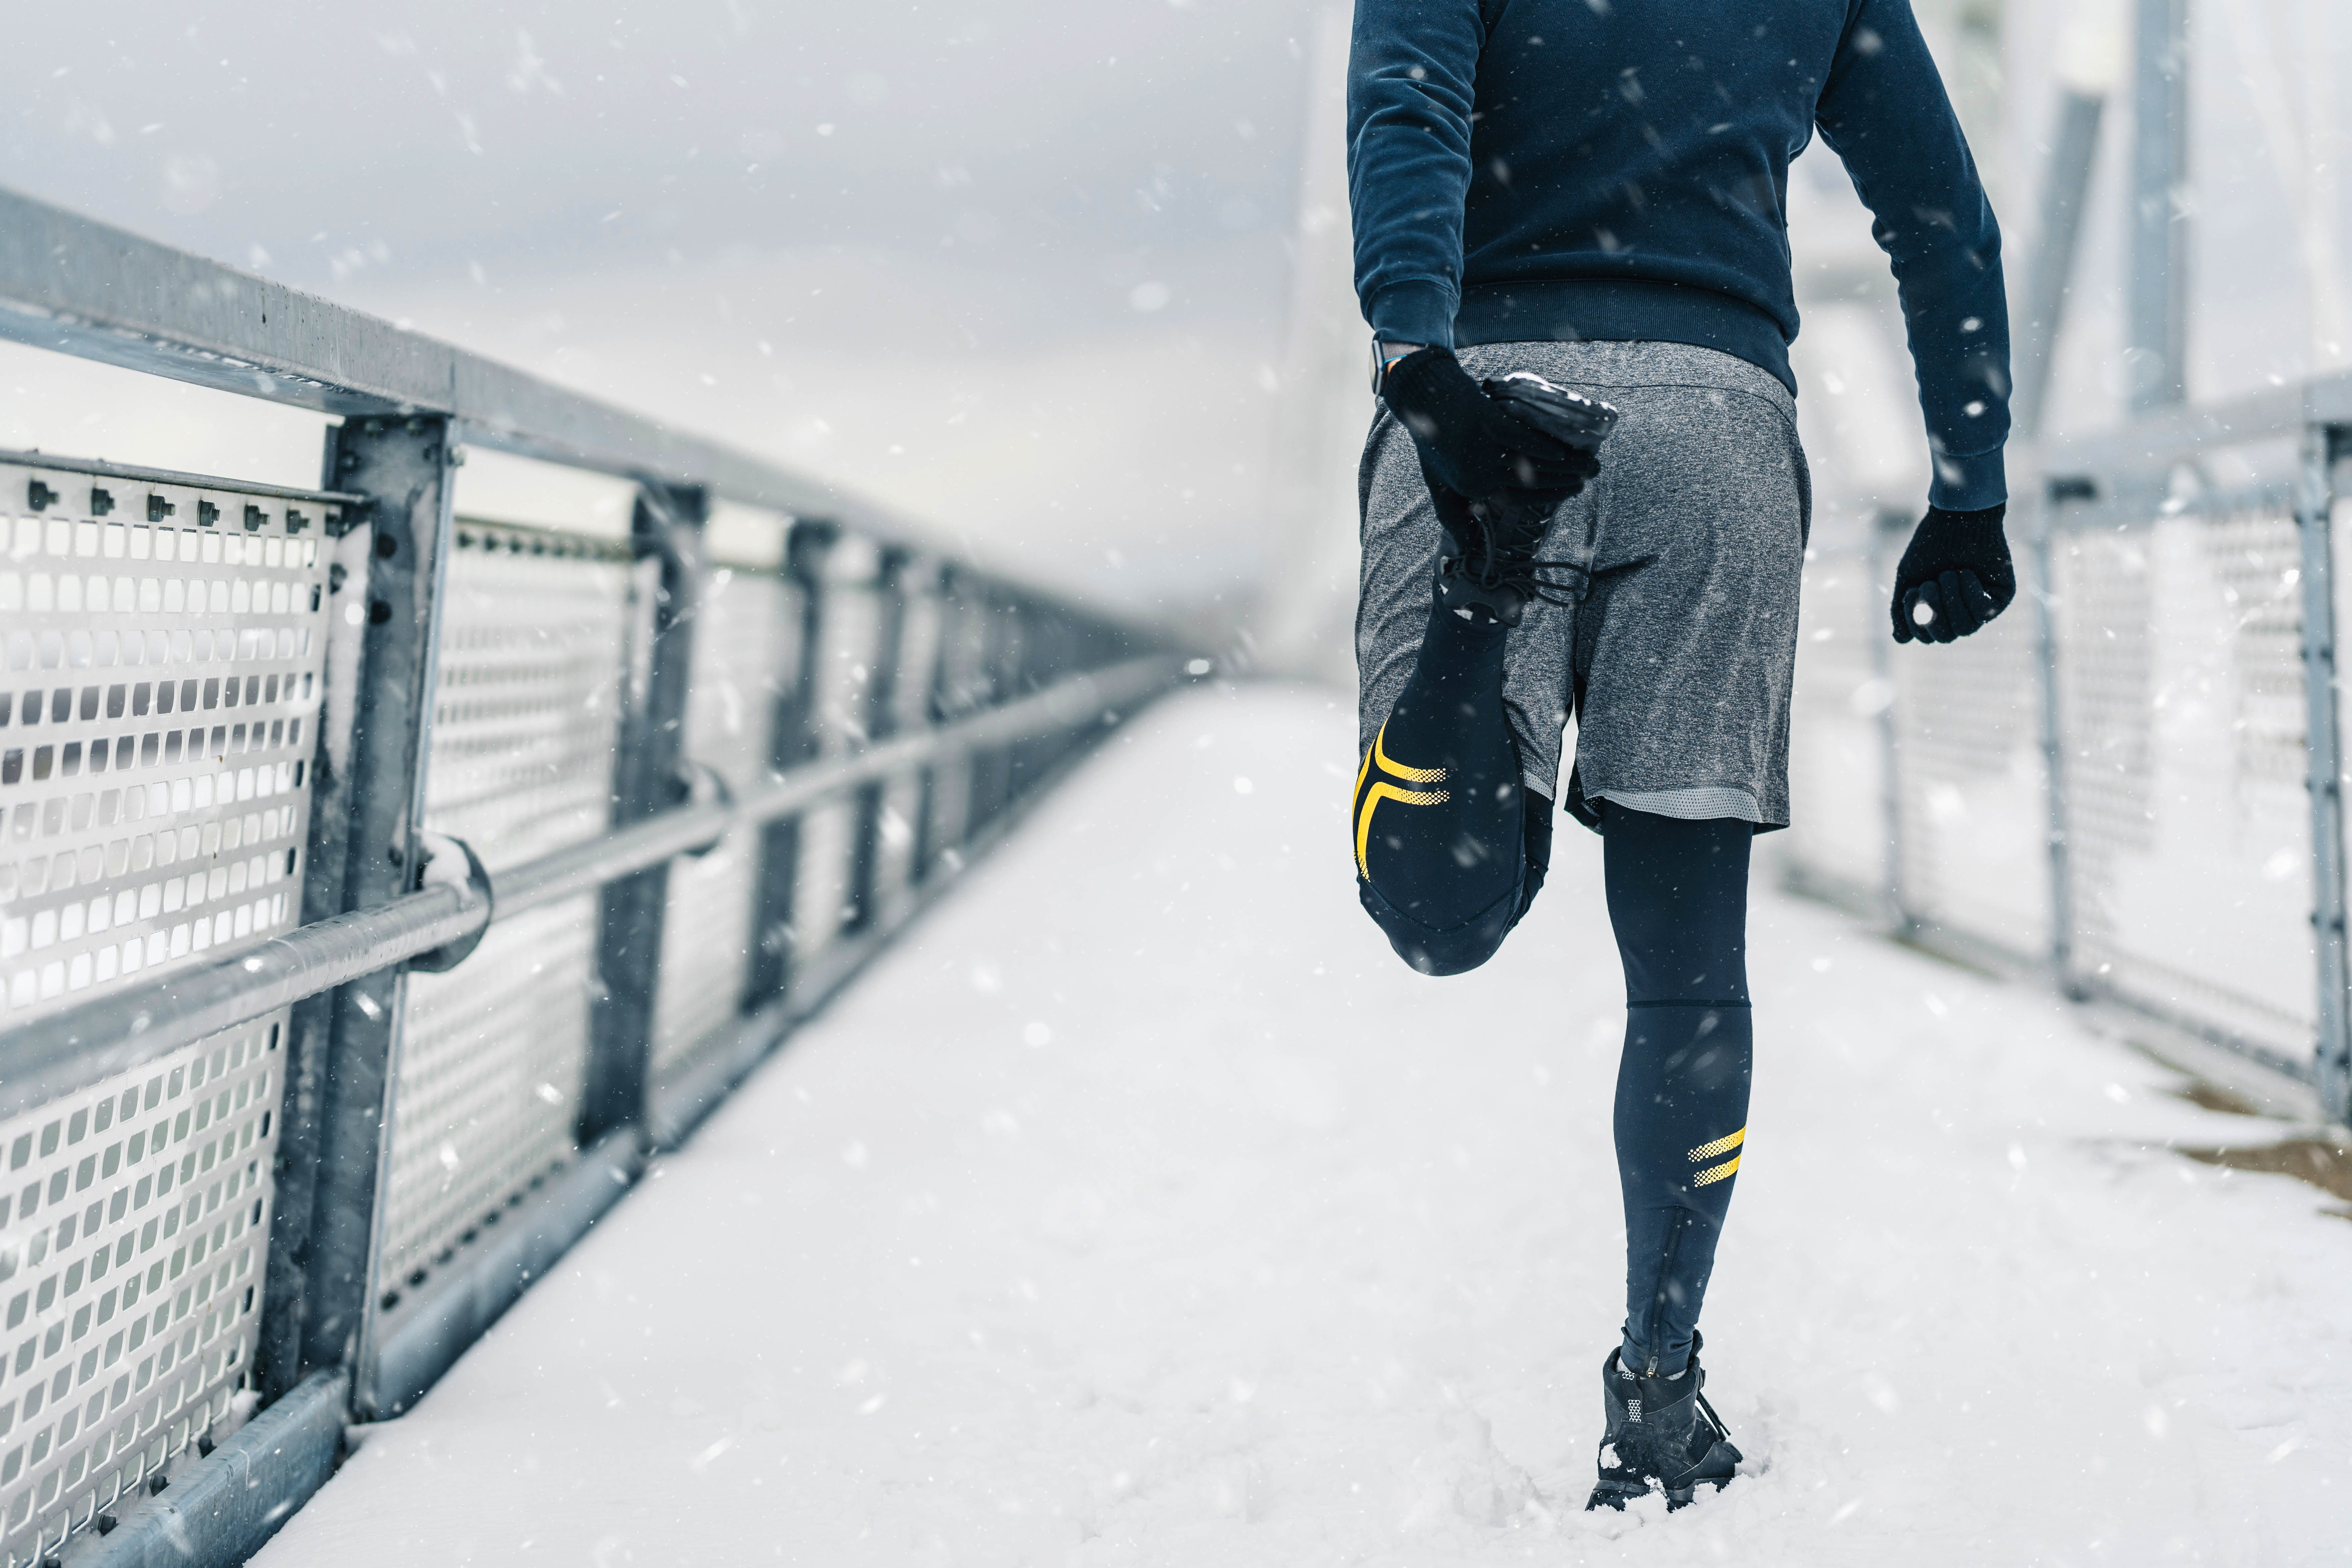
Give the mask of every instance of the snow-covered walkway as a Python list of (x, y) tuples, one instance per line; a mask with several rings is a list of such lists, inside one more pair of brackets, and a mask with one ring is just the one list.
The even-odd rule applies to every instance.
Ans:
[(1600, 906), (1597, 841), (1566, 826), (1550, 888), (1496, 962), (1468, 978), (1432, 983), (1401, 968), (1355, 907), (1343, 826), (1353, 724), (1325, 692), (1261, 689), (1202, 691), (1160, 707), (1116, 742), (534, 1289), (413, 1414), (380, 1428), (257, 1563), (299, 1564), (1162, 1564), (1224, 1568), (1341, 1563), (2305, 1563), (2352, 1555), (2352, 1229), (2312, 1187), (2193, 1164), (2165, 1145), (2249, 1139), (2248, 1123), (2180, 1102), (2167, 1071), (2084, 1032), (2046, 995), (1935, 963), (1759, 885), (1752, 954), (1759, 1051), (1751, 1136), (1706, 1317), (1712, 1394), (1750, 1461), (1730, 1490), (1680, 1515), (1586, 1516), (1602, 1358), (1621, 1315), (1620, 1211), (1608, 1131), (1622, 984)]

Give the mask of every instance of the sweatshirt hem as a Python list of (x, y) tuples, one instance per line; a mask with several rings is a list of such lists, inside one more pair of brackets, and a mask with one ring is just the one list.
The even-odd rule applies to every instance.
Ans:
[(1533, 341), (1643, 341), (1682, 343), (1732, 354), (1769, 373), (1795, 395), (1798, 388), (1788, 357), (1788, 340), (1780, 322), (1767, 311), (1740, 299), (1707, 289), (1652, 279), (1585, 278), (1518, 281), (1468, 286), (1452, 324), (1454, 346)]

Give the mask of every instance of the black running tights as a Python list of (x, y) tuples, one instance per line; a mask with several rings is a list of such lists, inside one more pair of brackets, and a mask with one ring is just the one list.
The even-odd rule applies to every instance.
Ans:
[(1627, 985), (1627, 1023), (1612, 1118), (1628, 1244), (1627, 1310), (1622, 1349), (1624, 1364), (1647, 1374), (1675, 1375), (1685, 1366), (1745, 1141), (1752, 1058), (1752, 1026), (1745, 963), (1747, 891), (1752, 826), (1732, 819), (1685, 821), (1633, 811), (1612, 803), (1602, 810), (1606, 894)]
[[(1730, 819), (1687, 821), (1633, 811), (1612, 802), (1602, 807), (1606, 898), (1626, 977), (1628, 1016), (1614, 1109), (1614, 1131), (1628, 1237), (1628, 1300), (1622, 1354), (1636, 1371), (1672, 1375), (1685, 1365), (1744, 1142), (1753, 1043), (1744, 952), (1750, 824)], [(1358, 775), (1352, 819), (1362, 902), (1405, 961), (1426, 974), (1453, 974), (1482, 964), (1497, 948), (1541, 884), (1549, 857), (1551, 802), (1518, 786), (1517, 759), (1500, 698), (1505, 631), (1433, 613), (1419, 664)]]

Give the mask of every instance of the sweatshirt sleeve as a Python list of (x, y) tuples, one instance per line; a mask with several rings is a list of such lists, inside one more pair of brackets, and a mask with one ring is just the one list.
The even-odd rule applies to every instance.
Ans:
[(1935, 466), (1930, 503), (1958, 510), (1987, 508), (2008, 499), (2002, 454), (2010, 427), (2010, 339), (1998, 225), (1955, 113), (1907, 0), (1858, 0), (1817, 107), (1822, 138), (1841, 156), (1862, 199), (1874, 216), (1874, 237), (1889, 257), (1897, 284)]
[(1357, 288), (1366, 318), (1378, 336), (1387, 341), (1453, 346), (1453, 322), (1460, 300), (1465, 205), (1471, 181), (1471, 125), (1476, 71), (1486, 32), (1479, 0), (1356, 0), (1348, 85), (1349, 174)]

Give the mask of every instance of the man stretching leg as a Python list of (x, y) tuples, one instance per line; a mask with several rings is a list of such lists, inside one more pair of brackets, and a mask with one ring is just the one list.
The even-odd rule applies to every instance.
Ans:
[[(1788, 165), (1816, 132), (1844, 160), (1897, 278), (1934, 466), (1928, 510), (1898, 568), (1890, 611), (1896, 641), (1951, 642), (2000, 615), (2016, 590), (2003, 533), (2009, 339), (1995, 217), (1906, 0), (1357, 0), (1348, 106), (1357, 274), (1382, 402), (1360, 470), (1363, 557), (1357, 637), (1362, 758), (1350, 821), (1362, 902), (1406, 961), (1427, 974), (1459, 973), (1491, 955), (1543, 880), (1554, 801), (1602, 837), (1606, 899), (1627, 983), (1628, 1020), (1613, 1116), (1628, 1238), (1627, 1319), (1602, 1370), (1604, 1430), (1594, 1506), (1662, 1489), (1675, 1507), (1733, 1475), (1739, 1457), (1702, 1396), (1697, 1321), (1746, 1140), (1752, 1038), (1744, 946), (1750, 839), (1788, 823), (1787, 729), (1810, 492), (1787, 351), (1798, 330), (1783, 209)], [(1578, 742), (1562, 794), (1559, 740), (1572, 712)]]

